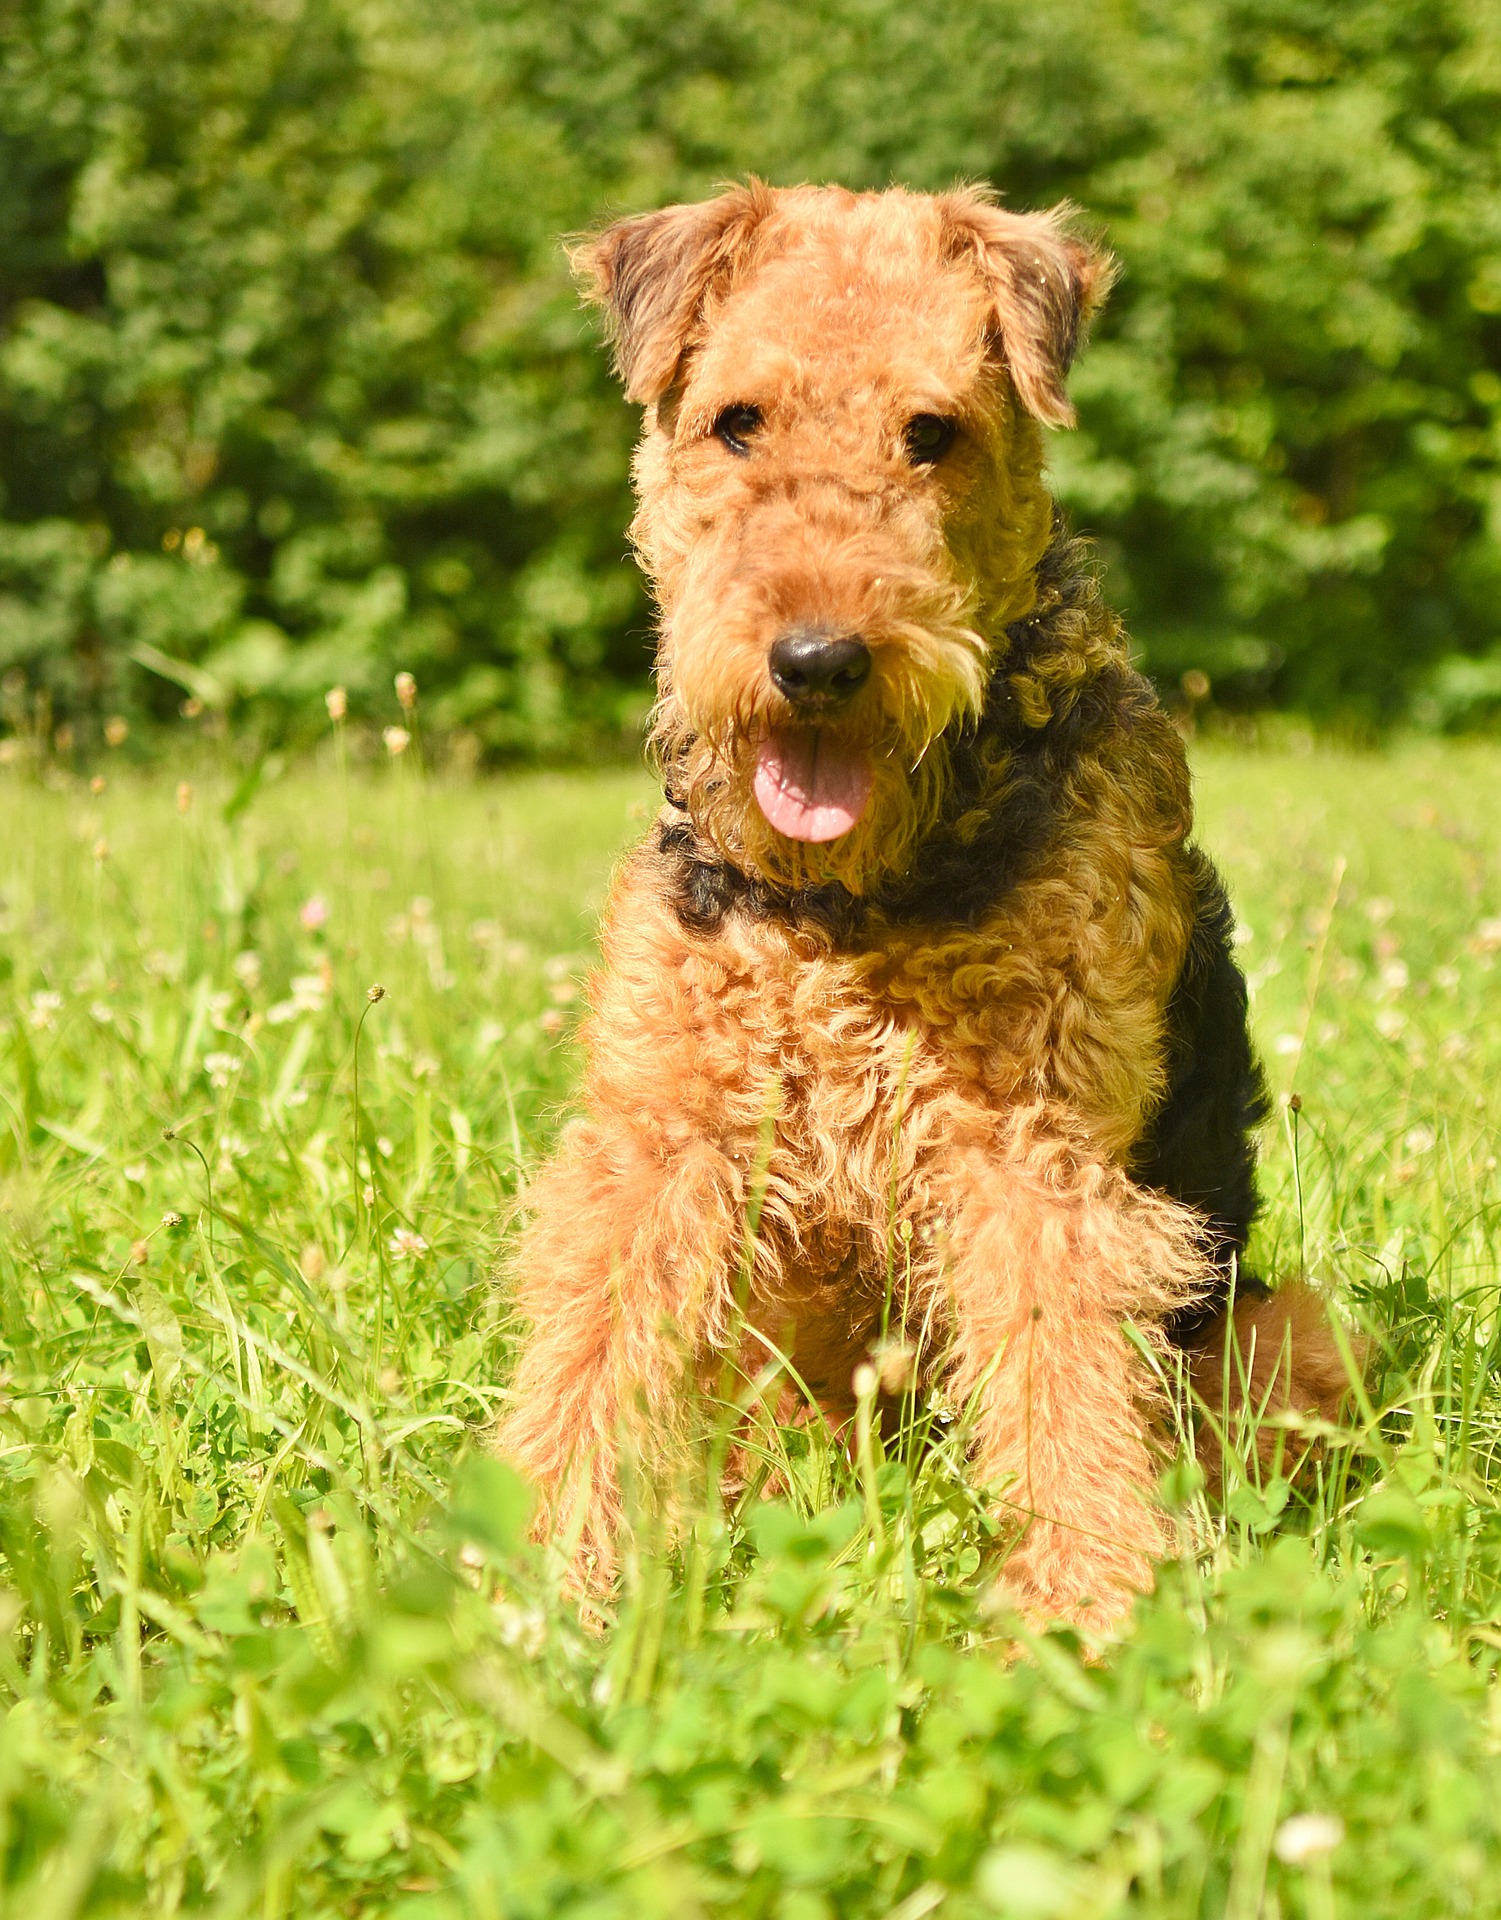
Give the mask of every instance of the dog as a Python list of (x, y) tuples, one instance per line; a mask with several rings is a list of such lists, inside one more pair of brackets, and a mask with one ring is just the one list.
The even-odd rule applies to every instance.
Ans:
[[(1130, 662), (1125, 636), (1046, 490), (1043, 429), (1072, 423), (1065, 380), (1081, 331), (1112, 278), (1108, 256), (1075, 234), (1068, 209), (1012, 213), (985, 190), (863, 192), (750, 184), (619, 222), (574, 249), (575, 270), (607, 318), (627, 398), (644, 406), (632, 538), (661, 613), (653, 744), (666, 804), (614, 883), (586, 1028), (585, 1112), (535, 1182), (516, 1258), (517, 1304), (529, 1327), (498, 1438), (501, 1451), (543, 1491), (542, 1528), (574, 1516), (585, 1580), (610, 1581), (622, 1522), (621, 1447), (668, 1473), (693, 1447), (693, 1389), (755, 1332), (838, 1422), (855, 1408), (853, 1378), (883, 1323), (911, 1341), (928, 1328), (921, 1379), (971, 1411), (975, 1471), (1017, 1525), (1002, 1577), (1008, 1597), (1033, 1619), (1105, 1624), (1149, 1586), (1166, 1528), (1152, 1495), (1162, 1456), (1161, 1357), (1177, 1344), (1208, 1399), (1233, 1372), (1237, 1394), (1329, 1417), (1347, 1381), (1323, 1308), (1306, 1292), (1273, 1294), (1237, 1272), (1256, 1204), (1254, 1130), (1267, 1111), (1223, 885), (1191, 837), (1191, 789), (1180, 733)], [(901, 1299), (890, 1288), (894, 1235), (903, 1249)]]

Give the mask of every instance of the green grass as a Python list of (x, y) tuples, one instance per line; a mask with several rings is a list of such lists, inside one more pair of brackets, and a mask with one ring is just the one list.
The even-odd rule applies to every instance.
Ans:
[(1274, 1476), (1210, 1504), (1181, 1464), (1166, 1479), (1182, 1546), (1123, 1642), (1096, 1655), (1061, 1633), (1008, 1660), (1009, 1623), (987, 1607), (992, 1530), (951, 1437), (887, 1460), (874, 1440), (851, 1465), (802, 1431), (767, 1438), (786, 1455), (787, 1498), (721, 1514), (706, 1494), (688, 1580), (643, 1500), (622, 1591), (597, 1631), (560, 1597), (557, 1559), (525, 1548), (521, 1491), (481, 1448), (510, 1367), (503, 1224), (567, 1101), (579, 1065), (569, 1035), (610, 864), (653, 804), (645, 776), (611, 773), (427, 786), (410, 758), (379, 776), (297, 771), (248, 794), (208, 769), (179, 809), (176, 774), (115, 775), (102, 793), (4, 775), (0, 939), (0, 1361), (0, 1915), (79, 1915), (768, 1916), (1402, 1916), (1501, 1913), (1501, 1524), (1496, 1503), (1501, 899), (1501, 753), (1432, 746), (1368, 758), (1204, 748), (1198, 762), (1203, 837), (1230, 873), (1272, 1081), (1302, 1099), (1268, 1126), (1259, 1261), (1281, 1275), (1306, 1267), (1377, 1340), (1371, 1403), (1306, 1498)]

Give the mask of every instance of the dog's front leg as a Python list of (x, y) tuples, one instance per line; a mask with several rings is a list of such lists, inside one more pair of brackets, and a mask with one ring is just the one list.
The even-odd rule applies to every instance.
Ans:
[(498, 1435), (500, 1450), (542, 1490), (541, 1527), (568, 1521), (579, 1498), (585, 1502), (579, 1571), (597, 1585), (609, 1580), (620, 1519), (619, 1448), (627, 1438), (657, 1470), (670, 1466), (688, 1410), (684, 1376), (692, 1355), (724, 1330), (741, 1213), (741, 1180), (733, 1163), (716, 1147), (701, 1140), (656, 1154), (623, 1127), (592, 1120), (578, 1125), (532, 1189), (533, 1213), (516, 1258), (517, 1304), (532, 1325)]
[(1198, 1231), (1189, 1212), (1137, 1188), (1038, 1111), (1013, 1118), (998, 1148), (971, 1152), (948, 1184), (948, 1282), (953, 1314), (952, 1391), (962, 1404), (977, 1396), (976, 1465), (986, 1480), (1007, 1480), (1004, 1498), (1022, 1531), (1006, 1565), (1005, 1584), (1028, 1615), (1100, 1624), (1126, 1610), (1134, 1594), (1152, 1586), (1151, 1564), (1166, 1542), (1152, 1498), (1155, 1468), (1150, 1429), (1154, 1392), (1150, 1368), (1128, 1342), (1122, 1323), (1129, 1315), (1148, 1326), (1205, 1285), (1208, 1277)]

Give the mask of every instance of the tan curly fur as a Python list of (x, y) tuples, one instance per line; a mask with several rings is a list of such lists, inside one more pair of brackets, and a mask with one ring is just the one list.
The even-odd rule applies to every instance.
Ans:
[[(901, 1306), (909, 1333), (940, 1327), (946, 1390), (976, 1404), (976, 1466), (1020, 1520), (1005, 1578), (1034, 1615), (1107, 1620), (1148, 1583), (1164, 1530), (1153, 1505), (1155, 1400), (1150, 1369), (1122, 1332), (1129, 1318), (1146, 1337), (1212, 1285), (1200, 1217), (1130, 1179), (1125, 1168), (1165, 1087), (1164, 1014), (1193, 926), (1188, 778), (1178, 737), (1130, 669), (1119, 624), (1090, 592), (1052, 609), (1041, 576), (1055, 533), (1040, 427), (1071, 419), (1063, 381), (1080, 326), (1110, 278), (1106, 260), (1070, 234), (1064, 213), (1012, 215), (981, 192), (864, 194), (749, 184), (709, 202), (626, 219), (575, 250), (577, 271), (609, 317), (626, 392), (645, 406), (633, 538), (661, 609), (655, 748), (673, 802), (616, 878), (586, 1027), (585, 1110), (537, 1181), (514, 1272), (529, 1329), (499, 1445), (545, 1492), (544, 1526), (582, 1504), (587, 1575), (608, 1579), (622, 1514), (617, 1460), (626, 1441), (669, 1474), (689, 1438), (687, 1387), (738, 1339), (736, 1294), (759, 1143), (772, 1126), (744, 1313), (838, 1417), (880, 1320), (892, 1232), (911, 1228), (914, 1274)], [(778, 833), (751, 794), (757, 745), (789, 716), (766, 662), (777, 635), (802, 624), (862, 637), (873, 664), (859, 696), (825, 723), (872, 768), (871, 803), (841, 837), (812, 843)], [(980, 912), (912, 916), (899, 902), (938, 844), (977, 847), (1024, 780), (1028, 736), (1117, 684), (1122, 710), (1046, 777), (1047, 844)], [(675, 863), (687, 858), (741, 892), (718, 914), (685, 907)], [(942, 461), (914, 467), (902, 436), (913, 415), (941, 415), (959, 430)], [(726, 407), (759, 409), (754, 448), (737, 458), (715, 431)], [(1001, 700), (1012, 735), (980, 725)]]

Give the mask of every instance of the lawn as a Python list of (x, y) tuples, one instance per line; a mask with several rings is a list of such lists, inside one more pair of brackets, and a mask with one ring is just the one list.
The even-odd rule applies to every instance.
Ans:
[(652, 787), (631, 771), (429, 783), (412, 754), (379, 770), (267, 769), (258, 785), (209, 757), (182, 770), (106, 768), (107, 784), (6, 770), (0, 870), (0, 1554), (0, 1913), (44, 1920), (111, 1914), (496, 1916), (888, 1916), (1441, 1916), (1501, 1913), (1501, 1524), (1496, 1495), (1501, 1079), (1501, 751), (1413, 744), (1382, 757), (1208, 745), (1197, 754), (1202, 837), (1230, 875), (1262, 1044), (1280, 1109), (1266, 1131), (1261, 1269), (1312, 1275), (1375, 1340), (1370, 1400), (1306, 1492), (1243, 1478), (1212, 1503), (1182, 1461), (1164, 1479), (1181, 1546), (1120, 1644), (1098, 1651), (1057, 1633), (1015, 1658), (1012, 1626), (988, 1601), (993, 1531), (952, 1434), (885, 1460), (875, 1440), (850, 1463), (803, 1430), (766, 1438), (784, 1456), (785, 1498), (722, 1513), (706, 1490), (689, 1552), (663, 1541), (645, 1492), (621, 1594), (592, 1624), (560, 1597), (557, 1558), (525, 1547), (525, 1493), (482, 1449), (509, 1372), (505, 1223), (566, 1107), (579, 1062), (571, 1036), (611, 860), (651, 814)]

